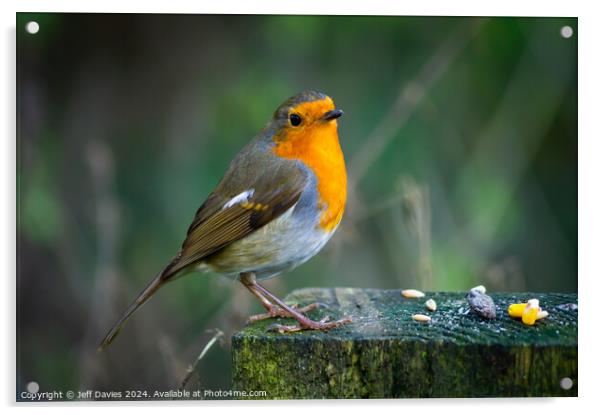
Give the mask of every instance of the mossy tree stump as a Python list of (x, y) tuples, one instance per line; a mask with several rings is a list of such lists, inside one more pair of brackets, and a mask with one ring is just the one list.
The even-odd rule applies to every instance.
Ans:
[[(341, 398), (462, 397), (529, 396), (577, 396), (577, 299), (575, 294), (491, 293), (496, 305), (497, 319), (484, 320), (470, 312), (465, 293), (435, 292), (418, 299), (403, 299), (399, 290), (353, 289), (346, 288), (324, 289), (309, 288), (294, 291), (286, 299), (287, 303), (309, 304), (317, 301), (329, 306), (310, 313), (311, 318), (319, 319), (327, 315), (337, 318), (347, 315), (354, 319), (352, 324), (326, 332), (307, 331), (283, 334), (268, 332), (267, 328), (277, 320), (271, 319), (255, 323), (234, 334), (232, 339), (233, 385), (234, 390), (265, 390), (269, 399)], [(509, 317), (506, 311), (509, 304), (523, 302), (531, 298), (539, 298), (542, 308), (549, 312), (549, 317), (529, 327)], [(427, 323), (415, 322), (411, 316), (417, 313), (431, 315), (432, 321)], [(436, 300), (438, 308), (435, 312), (427, 311), (424, 304), (429, 297)], [(573, 386), (566, 390), (568, 380), (560, 381), (565, 378), (571, 379)]]

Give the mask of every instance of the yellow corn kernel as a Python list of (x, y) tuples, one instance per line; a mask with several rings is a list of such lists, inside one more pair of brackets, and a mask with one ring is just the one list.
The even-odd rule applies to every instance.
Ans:
[(538, 310), (535, 308), (526, 308), (525, 311), (522, 316), (522, 322), (525, 324), (529, 325), (533, 325), (537, 319)]
[(526, 306), (522, 315), (522, 323), (529, 325), (533, 325), (537, 319), (538, 312), (540, 311), (539, 305), (539, 301), (536, 299), (532, 299), (527, 302), (527, 306)]
[(527, 303), (519, 303), (515, 304), (511, 304), (508, 309), (508, 313), (511, 317), (520, 318), (522, 317), (524, 311), (527, 306)]

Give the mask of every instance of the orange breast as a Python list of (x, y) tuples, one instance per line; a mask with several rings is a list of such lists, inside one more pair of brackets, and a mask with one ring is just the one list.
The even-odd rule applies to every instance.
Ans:
[(276, 155), (286, 158), (300, 160), (313, 171), (316, 177), (319, 197), (319, 206), (322, 210), (319, 227), (327, 231), (333, 231), (342, 219), (345, 207), (347, 194), (347, 178), (344, 157), (339, 142), (336, 121), (326, 122), (304, 128), (286, 130), (281, 134), (286, 134), (286, 138), (281, 136), (275, 136), (276, 145), (273, 150)]

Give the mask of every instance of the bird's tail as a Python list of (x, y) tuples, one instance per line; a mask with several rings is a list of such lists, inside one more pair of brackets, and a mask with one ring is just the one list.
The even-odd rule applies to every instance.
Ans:
[(98, 346), (97, 351), (98, 353), (108, 347), (117, 336), (122, 328), (132, 315), (164, 284), (166, 283), (165, 272), (162, 272), (154, 278), (150, 283), (138, 296), (128, 308), (123, 315), (112, 327)]

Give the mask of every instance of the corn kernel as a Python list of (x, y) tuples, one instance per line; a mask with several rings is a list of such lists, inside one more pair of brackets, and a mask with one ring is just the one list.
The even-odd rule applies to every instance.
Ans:
[(432, 299), (427, 300), (425, 303), (426, 308), (430, 311), (436, 311), (437, 307), (436, 301), (431, 298)]
[(538, 299), (531, 299), (527, 301), (527, 305), (533, 308), (539, 308), (540, 304)]
[(537, 319), (538, 312), (540, 311), (539, 305), (539, 301), (536, 299), (532, 299), (527, 302), (527, 306), (526, 306), (522, 315), (522, 323), (529, 325), (533, 325)]
[(527, 303), (519, 303), (515, 304), (511, 304), (508, 309), (508, 314), (512, 317), (517, 318), (521, 318), (526, 307), (527, 307)]
[(523, 323), (528, 325), (532, 325), (538, 320), (543, 319), (549, 316), (549, 313), (546, 311), (541, 309), (538, 299), (530, 299), (527, 303), (523, 303), (511, 304), (508, 308), (508, 314), (512, 317), (518, 318), (520, 317)]

